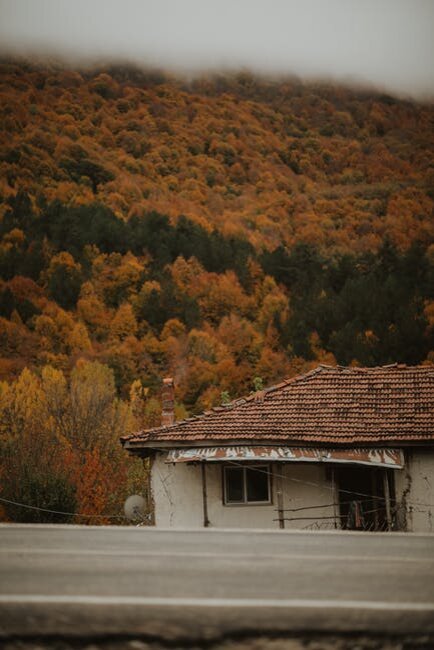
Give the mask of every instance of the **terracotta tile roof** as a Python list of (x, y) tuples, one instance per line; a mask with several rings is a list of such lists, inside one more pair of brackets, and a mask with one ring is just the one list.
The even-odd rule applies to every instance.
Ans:
[(278, 385), (221, 407), (217, 407), (199, 416), (176, 422), (170, 426), (155, 428), (122, 438), (122, 443), (131, 449), (167, 443), (190, 443), (217, 441), (264, 441), (335, 444), (434, 442), (434, 365), (410, 367), (396, 364), (389, 366), (370, 368), (357, 368), (320, 366), (307, 374), (284, 381)]

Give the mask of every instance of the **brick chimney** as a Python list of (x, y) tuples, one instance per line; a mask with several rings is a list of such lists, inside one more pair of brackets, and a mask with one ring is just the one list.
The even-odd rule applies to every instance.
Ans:
[(173, 378), (166, 378), (163, 380), (162, 397), (162, 409), (161, 426), (168, 426), (174, 423), (175, 419), (174, 406), (175, 406), (174, 399), (174, 382)]

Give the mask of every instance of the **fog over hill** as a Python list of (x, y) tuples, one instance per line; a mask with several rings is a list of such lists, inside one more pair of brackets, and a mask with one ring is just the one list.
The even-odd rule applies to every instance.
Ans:
[(153, 66), (193, 72), (197, 71), (247, 68), (257, 72), (293, 74), (307, 78), (320, 78), (369, 84), (393, 93), (423, 97), (434, 96), (434, 44), (432, 36), (434, 24), (434, 4), (429, 0), (306, 0), (221, 0), (217, 3), (205, 0), (125, 0), (121, 3), (116, 0), (77, 0), (72, 3), (67, 0), (0, 0), (0, 41), (3, 47), (16, 53), (31, 52), (48, 52), (74, 58), (122, 58)]

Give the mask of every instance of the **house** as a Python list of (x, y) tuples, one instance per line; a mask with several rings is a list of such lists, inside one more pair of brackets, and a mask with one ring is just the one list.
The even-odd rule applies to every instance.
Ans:
[(396, 364), (382, 367), (364, 368), (320, 366), (312, 371), (246, 397), (181, 421), (174, 421), (174, 388), (172, 379), (164, 379), (162, 426), (123, 437), (122, 443), (127, 452), (151, 459), (150, 486), (155, 525), (162, 527), (329, 528), (434, 532), (434, 365), (410, 367)]

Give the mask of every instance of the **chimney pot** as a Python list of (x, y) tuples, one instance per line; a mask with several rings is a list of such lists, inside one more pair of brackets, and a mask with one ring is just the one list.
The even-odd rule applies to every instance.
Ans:
[(175, 419), (174, 406), (175, 406), (174, 397), (174, 382), (173, 378), (163, 378), (162, 399), (162, 409), (161, 426), (169, 426), (174, 423)]

